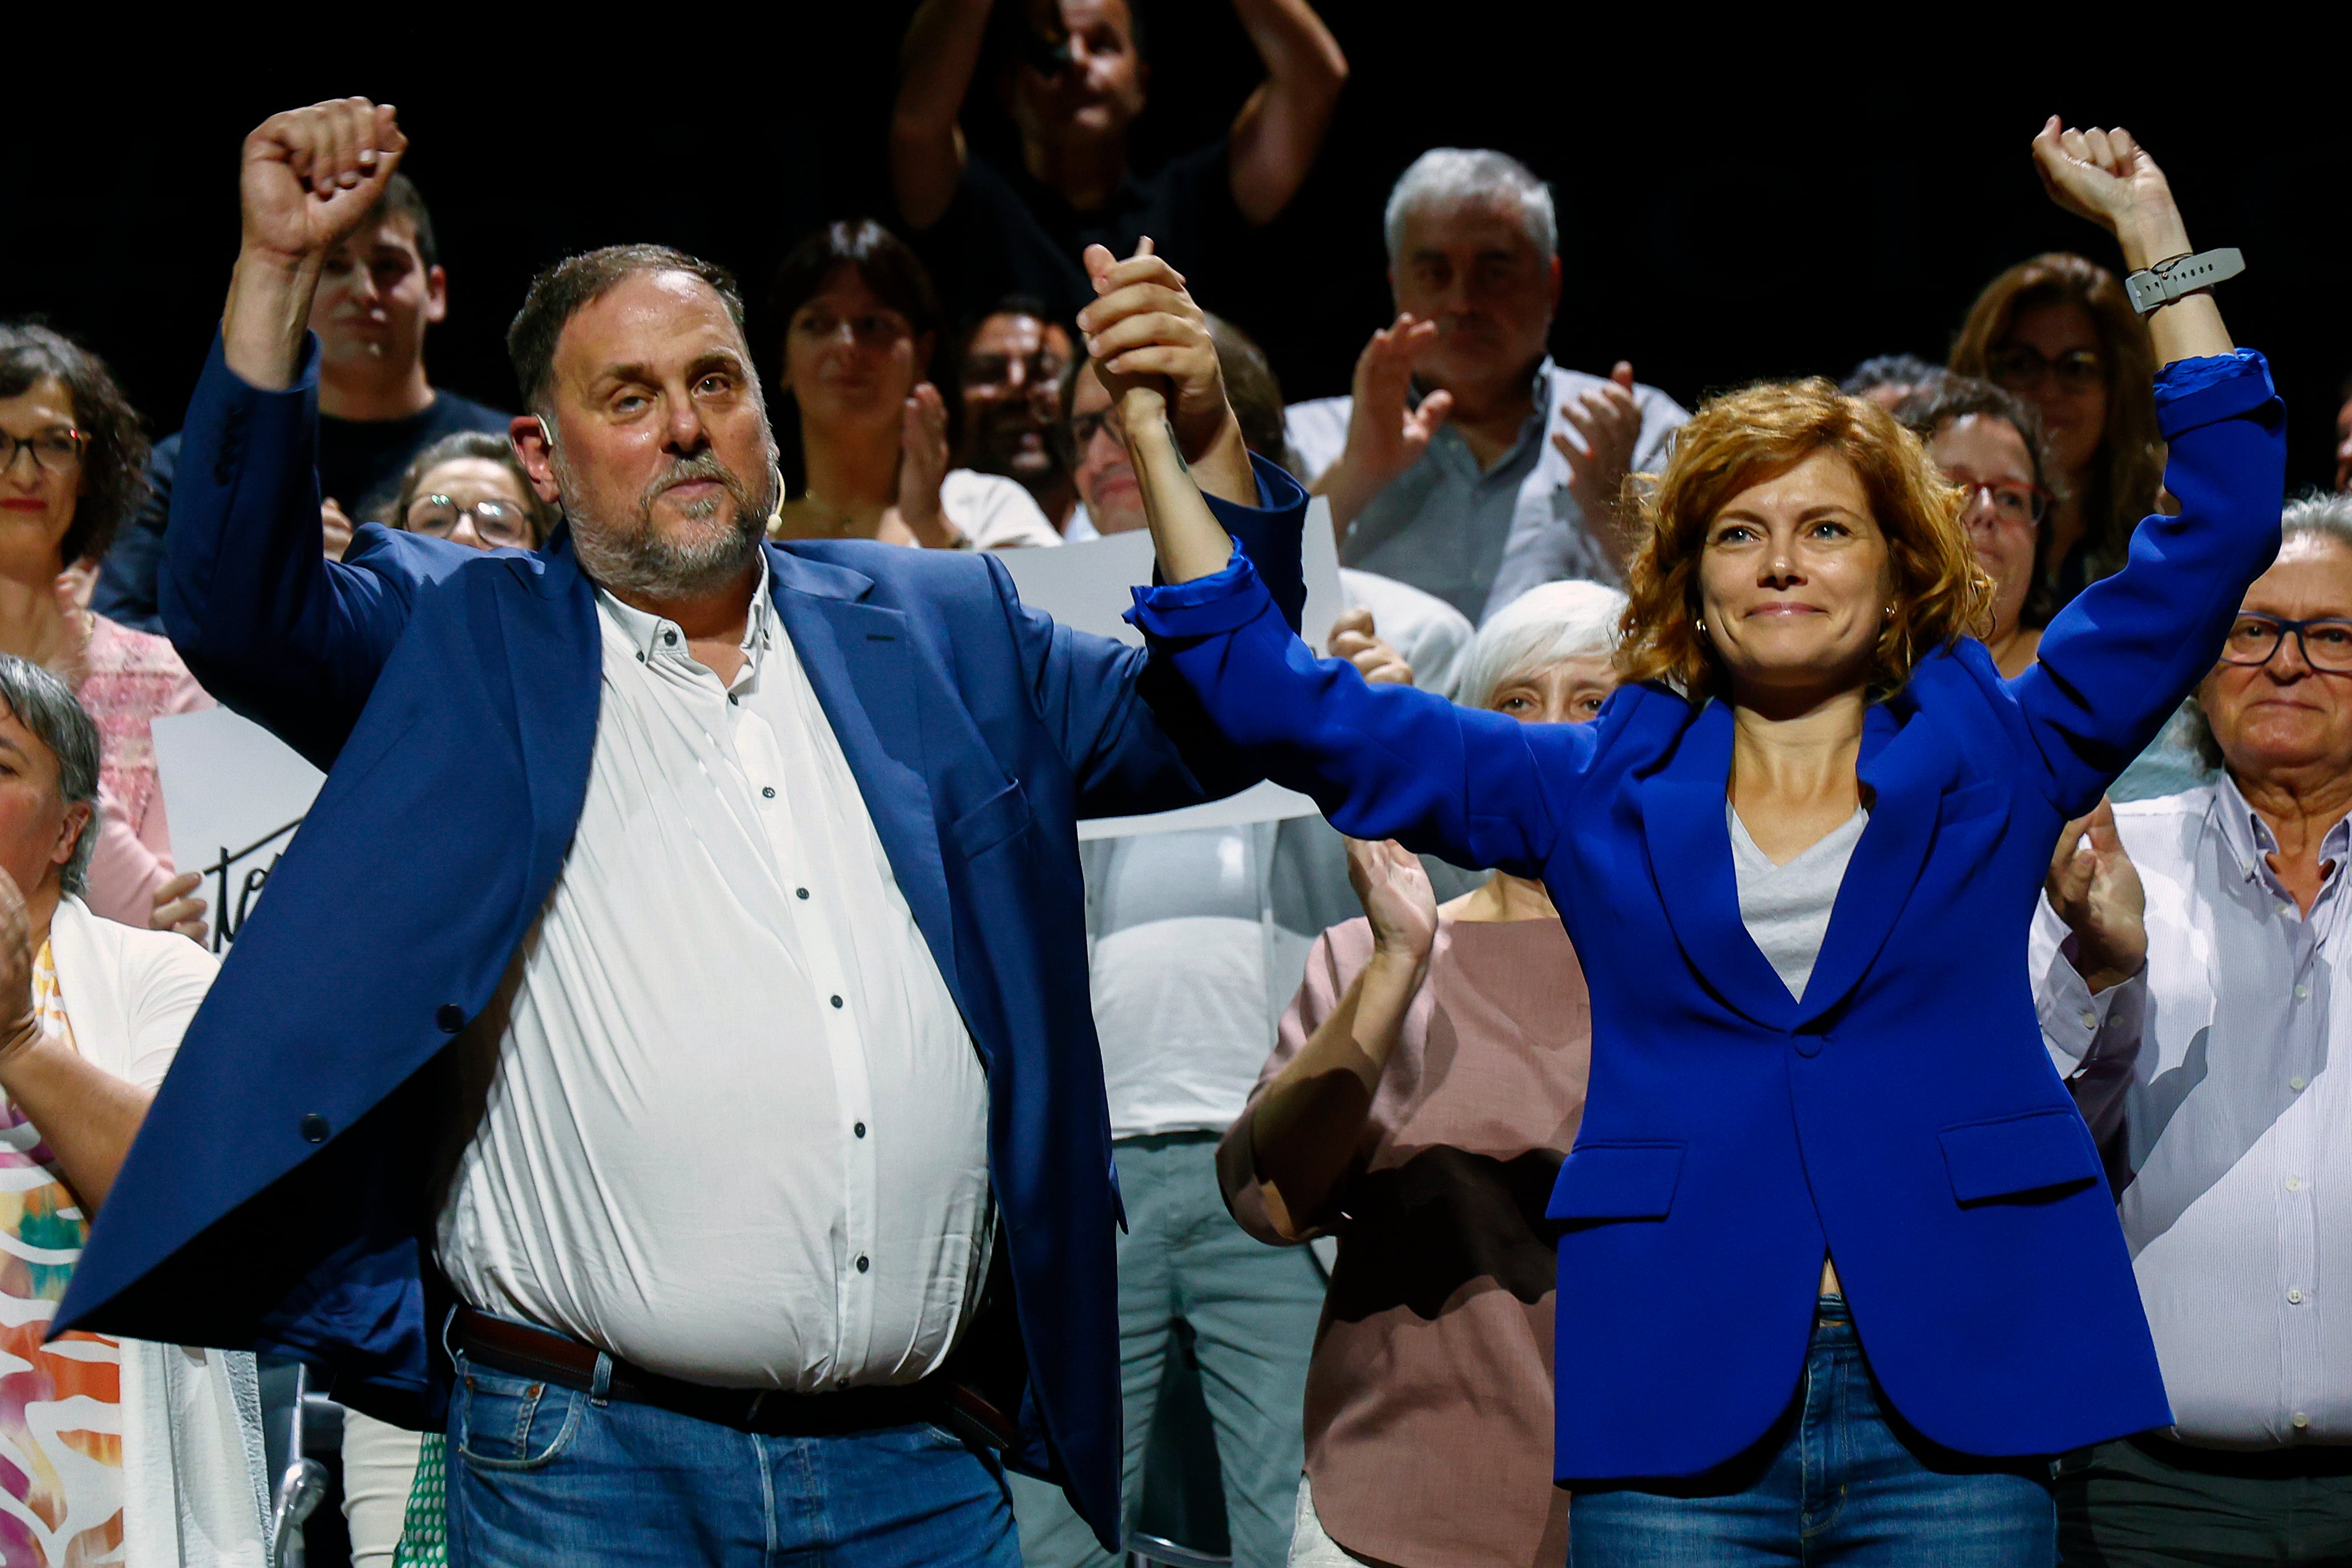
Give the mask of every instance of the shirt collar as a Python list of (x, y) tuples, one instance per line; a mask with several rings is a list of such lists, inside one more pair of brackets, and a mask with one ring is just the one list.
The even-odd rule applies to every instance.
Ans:
[[(2246, 881), (2276, 881), (2266, 857), (2278, 852), (2278, 843), (2271, 828), (2244, 799), (2227, 769), (2221, 770), (2214, 789), (2214, 810), (2222, 837)], [(2333, 886), (2352, 853), (2352, 816), (2335, 822), (2323, 840), (2319, 856), (2322, 863), (2332, 863), (2335, 869), (2326, 875), (2326, 885)]]
[[(1488, 473), (1501, 473), (1532, 443), (1538, 443), (1555, 411), (1555, 361), (1547, 353), (1538, 364), (1530, 382), (1530, 413), (1522, 427), (1519, 438)], [(1466, 457), (1469, 445), (1449, 422), (1440, 426), (1432, 445), (1458, 447)], [(1409, 388), (1410, 400), (1416, 408), (1430, 391), (1416, 381)]]
[[(683, 629), (674, 621), (625, 603), (599, 584), (595, 590), (598, 601), (641, 659), (649, 662), (665, 652), (684, 658), (687, 641)], [(746, 674), (757, 672), (761, 650), (770, 644), (770, 624), (773, 612), (769, 566), (764, 547), (759, 550), (759, 570), (740, 648), (747, 660)]]

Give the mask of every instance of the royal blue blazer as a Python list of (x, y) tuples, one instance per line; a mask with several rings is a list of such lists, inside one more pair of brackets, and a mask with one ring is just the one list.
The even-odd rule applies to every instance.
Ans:
[[(299, 384), (284, 393), (257, 391), (228, 371), (216, 341), (187, 416), (160, 598), (173, 641), (207, 689), (330, 771), (314, 808), (276, 868), (192, 1025), (73, 1275), (59, 1326), (294, 1355), (322, 1370), (336, 1398), (411, 1427), (440, 1419), (447, 1362), (427, 1354), (446, 1291), (431, 1264), (436, 1171), (455, 1103), (444, 1048), (490, 998), (562, 867), (587, 785), (603, 668), (595, 602), (563, 534), (540, 552), (486, 552), (371, 525), (338, 565), (321, 561), (314, 451), (315, 340)], [(1075, 820), (1193, 804), (1255, 780), (1208, 729), (1188, 688), (1145, 651), (1071, 631), (1023, 606), (993, 558), (848, 541), (768, 547), (774, 606), (841, 743), (895, 874), (987, 1069), (991, 1172), (1027, 1357), (1017, 1465), (1058, 1480), (1107, 1542), (1118, 1531), (1121, 1439), (1113, 1224), (1121, 1222), (1087, 971)], [(1295, 532), (1305, 497), (1278, 468), (1260, 469), (1267, 511), (1223, 507), (1226, 525), (1258, 541), (1270, 523)]]
[(2283, 411), (2257, 354), (2171, 366), (2157, 388), (2178, 515), (2141, 522), (2125, 570), (2086, 590), (2046, 631), (2034, 669), (2006, 682), (1973, 639), (1928, 653), (1899, 693), (1869, 709), (1858, 769), (1872, 806), (1802, 1000), (1793, 1000), (1741, 923), (1725, 814), (1732, 716), (1655, 685), (1621, 688), (1590, 726), (1533, 726), (1360, 676), (1297, 643), (1244, 560), (1204, 580), (1139, 593), (1134, 617), (1198, 691), (1213, 720), (1268, 776), (1314, 796), (1341, 831), (1544, 881), (1577, 947), (1591, 988), (1593, 1038), (1588, 1105), (1548, 1209), (1559, 1223), (1556, 1472), (1564, 1481), (1694, 1475), (1742, 1454), (1787, 1410), (1804, 1360), (1824, 1254), (1832, 1254), (1874, 1373), (1902, 1416), (1932, 1441), (1976, 1456), (2047, 1455), (2170, 1422), (2159, 1371), (2096, 1150), (2043, 1048), (2027, 977), (2028, 928), (2062, 823), (2089, 809), (2213, 663), (2243, 593), (2277, 549), (2284, 471)]

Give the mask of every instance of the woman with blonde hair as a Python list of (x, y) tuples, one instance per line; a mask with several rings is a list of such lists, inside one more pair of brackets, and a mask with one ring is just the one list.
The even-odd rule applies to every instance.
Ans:
[(2056, 605), (2063, 605), (2089, 582), (2120, 570), (2132, 530), (2141, 515), (2156, 507), (2162, 468), (2157, 407), (2149, 393), (2157, 364), (2154, 347), (2120, 280), (2112, 272), (2075, 254), (2049, 252), (2010, 268), (1990, 283), (1971, 307), (1950, 351), (1951, 372), (1987, 381), (2028, 402), (2038, 413), (2053, 460), (2054, 497), (2041, 571)]
[[(1341, 831), (1544, 882), (1584, 965), (1594, 1023), (1588, 1103), (1546, 1211), (1558, 1222), (1555, 1477), (1571, 1490), (1570, 1563), (2048, 1564), (2056, 1550), (2048, 1456), (2171, 1419), (2097, 1149), (2045, 1053), (2022, 960), (2051, 849), (2210, 665), (2246, 585), (2277, 549), (2284, 418), (2261, 355), (2233, 348), (2210, 294), (2156, 308), (2157, 393), (2180, 515), (2146, 518), (2130, 565), (2053, 621), (2032, 667), (2004, 680), (1975, 636), (1990, 591), (1959, 528), (1959, 497), (1887, 413), (1812, 381), (1720, 397), (1692, 419), (1646, 501), (1613, 696), (1592, 725), (1526, 725), (1360, 678), (1307, 654), (1187, 476), (1160, 410), (1158, 319), (1188, 304), (1164, 263), (1094, 252), (1101, 297), (1079, 321), (1120, 405), (1167, 586), (1139, 591), (1135, 617), (1226, 739), (1278, 781), (1311, 793)], [(2110, 228), (2137, 268), (2189, 251), (2163, 174), (2124, 132), (2062, 131), (2053, 118), (2033, 151), (2060, 204)]]

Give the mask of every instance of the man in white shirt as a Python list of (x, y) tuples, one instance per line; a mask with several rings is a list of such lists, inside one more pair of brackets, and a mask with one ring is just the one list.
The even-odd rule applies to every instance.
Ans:
[[(351, 99), (274, 117), (246, 141), (244, 239), (218, 341), (194, 402), (163, 595), (167, 626), (210, 686), (333, 771), (231, 955), (125, 1169), (62, 1322), (188, 1324), (211, 1342), (289, 1351), (330, 1371), (337, 1398), (413, 1426), (446, 1416), (453, 1562), (571, 1565), (806, 1555), (836, 1563), (1018, 1562), (1003, 1469), (1059, 1481), (1098, 1535), (1116, 1531), (1119, 1435), (1112, 1240), (1119, 1211), (1086, 987), (1075, 818), (1188, 805), (1250, 780), (1190, 759), (1144, 651), (1078, 635), (1020, 607), (997, 561), (848, 540), (762, 547), (776, 451), (729, 277), (664, 246), (607, 246), (542, 272), (509, 334), (527, 413), (511, 432), (535, 487), (568, 518), (542, 550), (484, 552), (370, 525), (340, 563), (317, 549), (315, 348), (301, 328), (320, 256), (366, 205), (406, 146), (388, 109)], [(1155, 330), (1190, 461), (1248, 537), (1269, 494), (1295, 528), (1305, 497), (1277, 469), (1253, 470), (1191, 301), (1171, 296)]]

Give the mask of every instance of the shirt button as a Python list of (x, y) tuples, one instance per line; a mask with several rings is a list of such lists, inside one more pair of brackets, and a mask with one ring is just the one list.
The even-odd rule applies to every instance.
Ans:
[(664, 632), (664, 641), (666, 644), (674, 645), (677, 640), (677, 635), (675, 630)]
[(2294, 995), (2297, 1000), (2307, 999), (2310, 992), (2307, 984), (2298, 983), (2294, 988)]
[(728, 699), (730, 705), (740, 705), (740, 694), (730, 693)]
[(2079, 1021), (2085, 1027), (2095, 1027), (2097, 1020), (2097, 1015), (2095, 1010), (2087, 1009), (2083, 1010), (2078, 1014)]
[(2285, 1189), (2291, 1192), (2299, 1191), (2303, 1185), (2299, 1177), (2291, 1176), (2285, 1180)]
[(2301, 1092), (2307, 1086), (2307, 1080), (2301, 1076), (2295, 1076), (2289, 1079), (2290, 1087), (2293, 1091)]
[(444, 1032), (455, 1034), (464, 1027), (466, 1020), (464, 1010), (455, 1003), (440, 1005), (436, 1013), (436, 1022)]
[(2276, 905), (2276, 912), (2283, 916), (2292, 914), (2294, 909), (2292, 904), (2282, 902)]
[(855, 1124), (854, 1128), (855, 1136), (861, 1139), (866, 1136), (866, 1124), (861, 1121)]
[(839, 995), (833, 995), (830, 998), (831, 1005), (837, 1009), (844, 1007), (844, 998)]
[(1797, 1037), (1794, 1047), (1801, 1055), (1809, 1058), (1816, 1057), (1822, 1049), (1822, 1036), (1804, 1034)]
[[(803, 887), (795, 889), (796, 896), (802, 900), (807, 900), (810, 896), (809, 890)], [(2300, 1087), (2299, 1080), (2296, 1087)]]
[(2293, 1288), (2287, 1291), (2286, 1298), (2290, 1304), (2302, 1304), (2305, 1298), (2305, 1292), (2299, 1288)]
[(761, 792), (764, 799), (773, 799), (777, 793), (773, 787), (763, 787)]
[(2310, 1419), (2306, 1413), (2297, 1411), (2292, 1415), (2291, 1421), (2292, 1425), (2299, 1430), (2307, 1428), (2310, 1424)]
[(864, 1274), (869, 1270), (869, 1259), (865, 1255), (859, 1255), (856, 1261), (856, 1266), (858, 1272)]
[(314, 1145), (323, 1144), (330, 1136), (331, 1128), (327, 1119), (316, 1113), (304, 1114), (299, 1124), (300, 1134), (308, 1142)]

